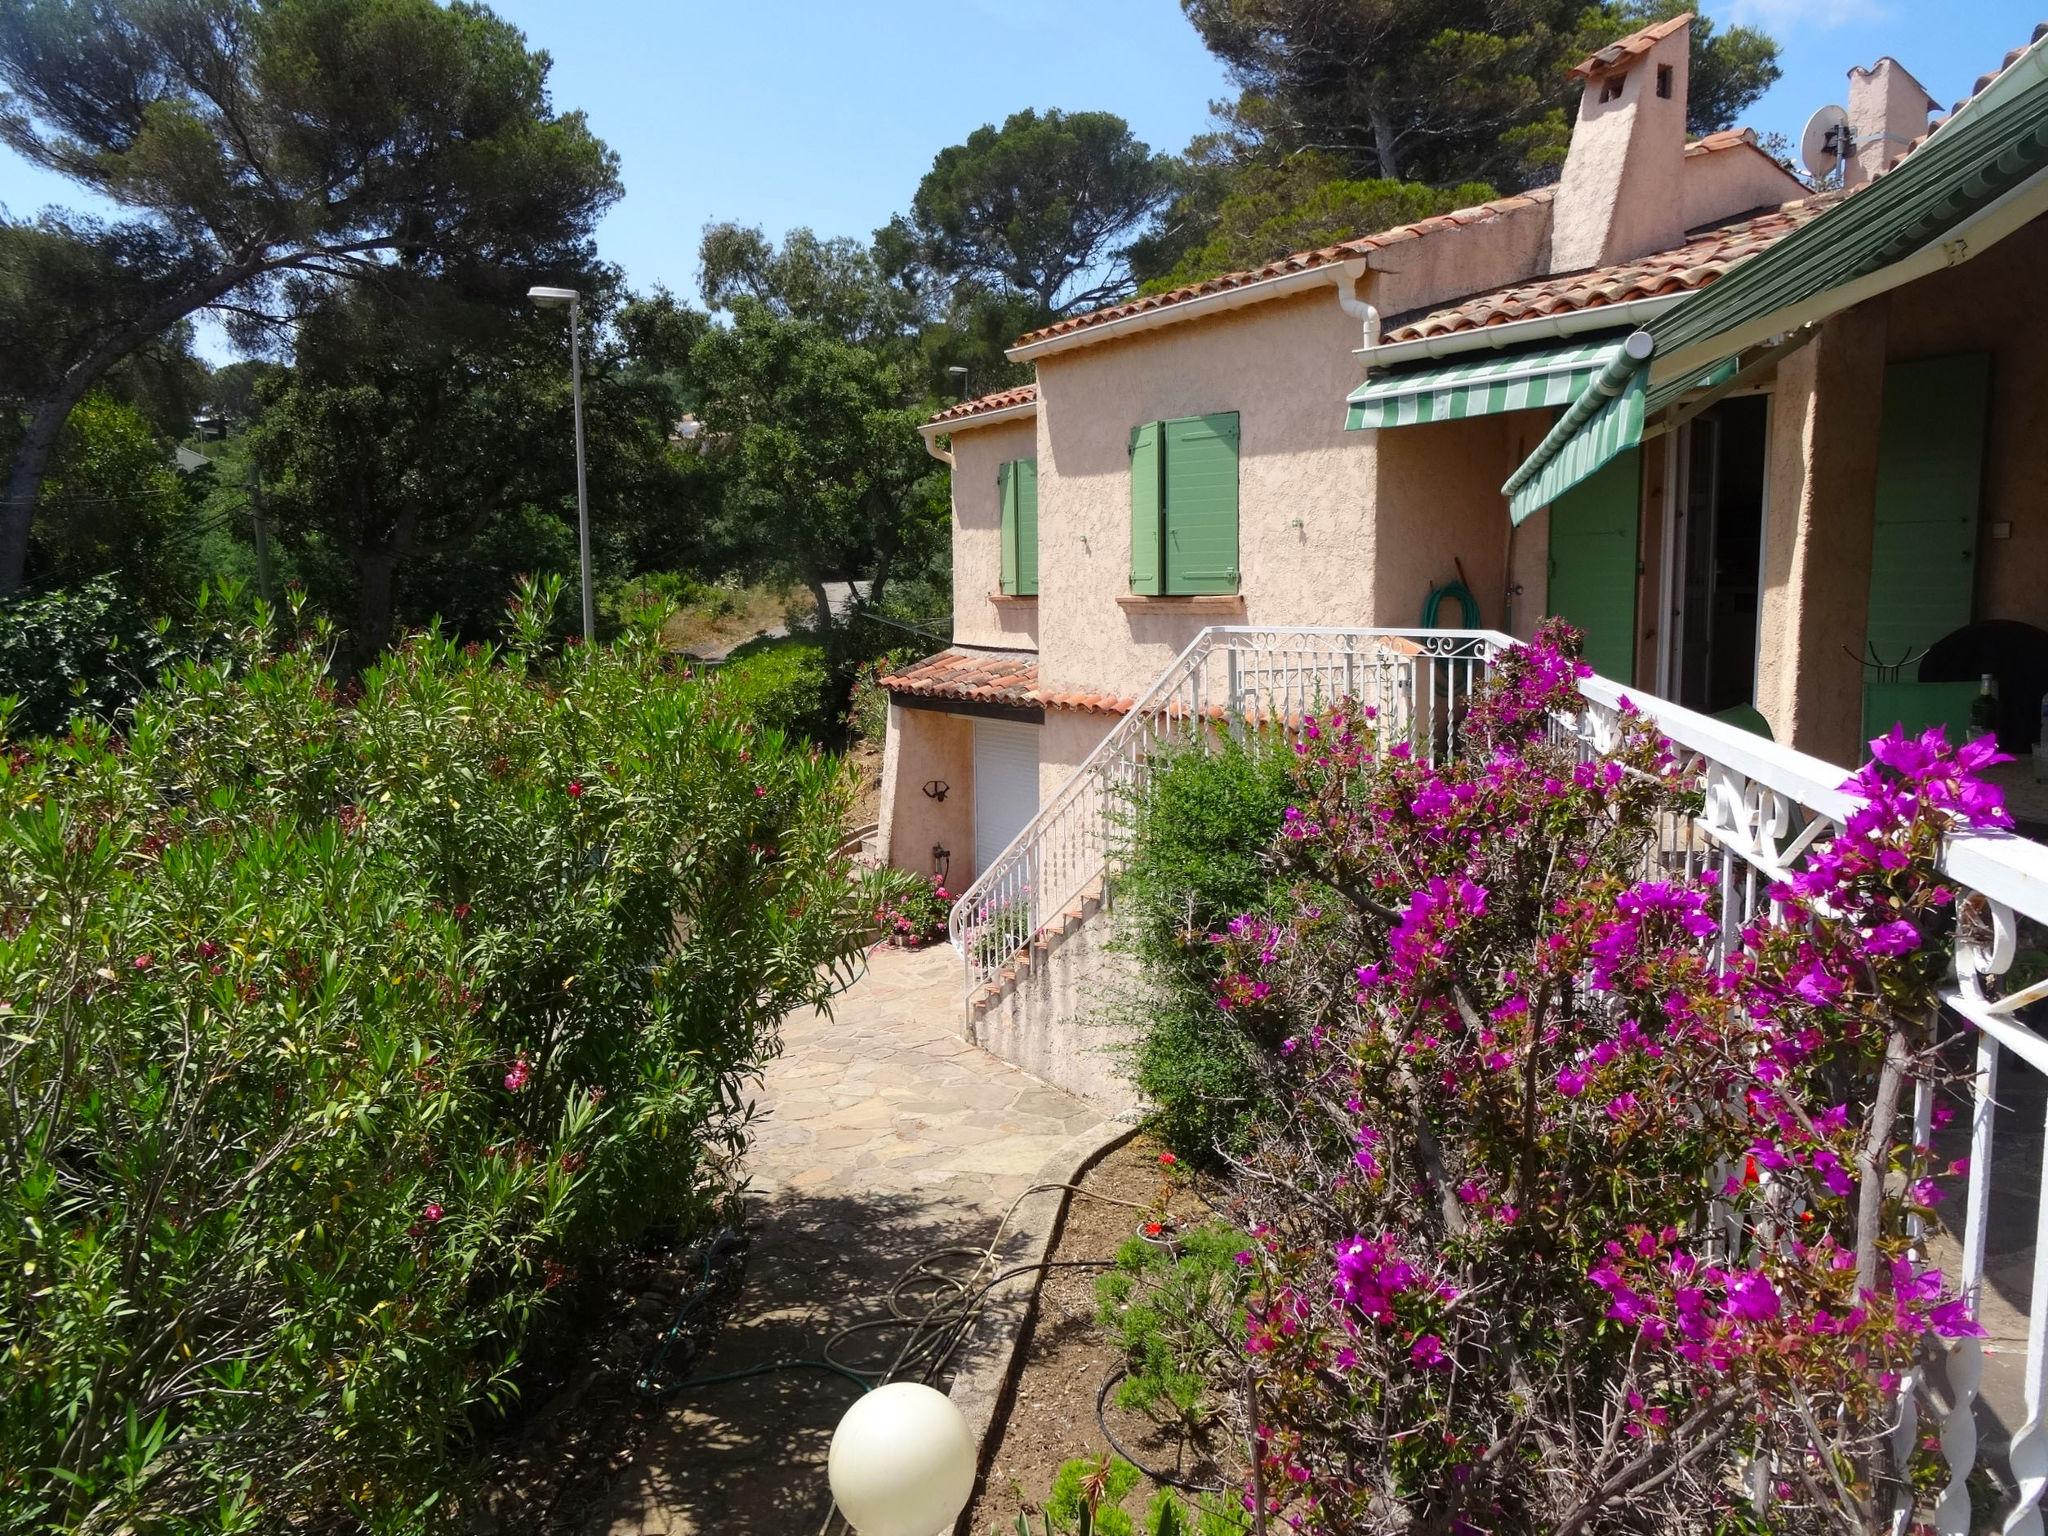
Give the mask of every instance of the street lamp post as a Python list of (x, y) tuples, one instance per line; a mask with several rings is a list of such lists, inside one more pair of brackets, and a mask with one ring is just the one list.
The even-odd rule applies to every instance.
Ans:
[(572, 394), (574, 418), (583, 635), (586, 645), (595, 641), (595, 619), (590, 542), (590, 524), (587, 498), (583, 420), (580, 380), (580, 300), (576, 289), (536, 286), (529, 289), (528, 297), (543, 308), (568, 308), (572, 355)]

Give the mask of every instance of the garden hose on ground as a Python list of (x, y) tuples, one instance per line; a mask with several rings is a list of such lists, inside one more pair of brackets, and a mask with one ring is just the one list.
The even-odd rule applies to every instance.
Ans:
[[(818, 1358), (784, 1358), (725, 1372), (676, 1379), (669, 1370), (671, 1357), (682, 1350), (685, 1366), (694, 1362), (715, 1317), (710, 1305), (736, 1292), (744, 1267), (747, 1238), (735, 1229), (725, 1228), (708, 1240), (701, 1273), (635, 1379), (635, 1388), (645, 1396), (658, 1397), (784, 1370), (823, 1370), (843, 1377), (866, 1391), (900, 1378), (929, 1383), (942, 1371), (977, 1322), (993, 1289), (1013, 1278), (1058, 1267), (1109, 1268), (1114, 1260), (1047, 1260), (998, 1270), (998, 1250), (1022, 1201), (1035, 1194), (1057, 1190), (1144, 1212), (1146, 1205), (1097, 1193), (1070, 1183), (1042, 1183), (1027, 1188), (1010, 1203), (985, 1247), (952, 1245), (926, 1250), (901, 1271), (884, 1296), (889, 1315), (846, 1326), (827, 1338)], [(835, 1347), (856, 1334), (897, 1326), (911, 1331), (887, 1368), (878, 1372), (853, 1366), (834, 1358)], [(964, 1279), (932, 1268), (944, 1259), (964, 1257), (976, 1260)], [(922, 1279), (934, 1288), (921, 1310), (905, 1291)], [(819, 1530), (829, 1531), (838, 1515), (834, 1506)], [(914, 1377), (904, 1373), (921, 1365)]]
[(1194, 1493), (1219, 1493), (1227, 1491), (1223, 1484), (1210, 1482), (1197, 1483), (1151, 1468), (1124, 1447), (1107, 1423), (1106, 1404), (1111, 1390), (1128, 1376), (1127, 1368), (1119, 1365), (1102, 1383), (1096, 1398), (1096, 1415), (1100, 1431), (1112, 1450), (1146, 1477), (1159, 1484)]

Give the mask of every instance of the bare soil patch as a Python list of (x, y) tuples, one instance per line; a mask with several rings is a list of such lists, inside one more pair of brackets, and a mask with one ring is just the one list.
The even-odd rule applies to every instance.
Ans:
[[(1112, 1451), (1096, 1412), (1103, 1383), (1123, 1362), (1121, 1352), (1096, 1321), (1096, 1286), (1102, 1267), (1054, 1267), (1047, 1271), (1021, 1345), (1013, 1387), (989, 1431), (995, 1447), (963, 1528), (970, 1536), (1014, 1536), (1017, 1515), (1028, 1514), (1036, 1532), (1040, 1508), (1062, 1463), (1077, 1457), (1098, 1458)], [(1145, 1223), (1143, 1213), (1077, 1193), (1071, 1196), (1050, 1256), (1054, 1262), (1110, 1259)], [(1159, 1196), (1164, 1180), (1159, 1158), (1164, 1146), (1150, 1136), (1140, 1136), (1107, 1154), (1082, 1176), (1082, 1190), (1147, 1205)], [(1118, 1441), (1142, 1466), (1175, 1472), (1177, 1446), (1140, 1417), (1116, 1407), (1112, 1399), (1106, 1415)], [(1184, 1226), (1218, 1218), (1204, 1180), (1175, 1179), (1167, 1208), (1172, 1221)], [(1123, 1506), (1137, 1519), (1161, 1485), (1144, 1475)]]

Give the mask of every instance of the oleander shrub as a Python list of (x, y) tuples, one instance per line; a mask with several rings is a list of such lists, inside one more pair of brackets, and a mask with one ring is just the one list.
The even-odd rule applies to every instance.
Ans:
[(834, 740), (839, 729), (833, 705), (833, 690), (825, 651), (820, 645), (801, 639), (781, 639), (735, 655), (715, 672), (716, 687), (760, 726), (816, 741)]
[(503, 651), (414, 635), (343, 692), (329, 681), (327, 633), (280, 639), (249, 625), (227, 658), (178, 666), (119, 733), (100, 723), (7, 742), (0, 758), (0, 1486), (0, 1525), (11, 1531), (226, 1531), (342, 1523), (399, 1532), (441, 1521), (463, 1443), (513, 1392), (523, 1339), (544, 1322), (550, 1289), (601, 1250), (647, 1234), (684, 1236), (725, 1213), (748, 1128), (747, 1080), (774, 1051), (783, 1015), (826, 1002), (850, 975), (886, 889), (855, 880), (836, 851), (848, 787), (833, 762), (758, 726), (643, 644), (548, 653), (546, 603), (528, 595), (517, 639)]

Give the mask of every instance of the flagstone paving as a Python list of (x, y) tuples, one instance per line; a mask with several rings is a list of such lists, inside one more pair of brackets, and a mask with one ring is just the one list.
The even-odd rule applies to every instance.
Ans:
[[(906, 1265), (931, 1248), (986, 1245), (1000, 1218), (1050, 1156), (1104, 1123), (1099, 1113), (962, 1039), (959, 960), (947, 946), (919, 952), (876, 951), (866, 974), (824, 1015), (788, 1022), (783, 1053), (765, 1074), (753, 1153), (752, 1246), (744, 1290), (697, 1371), (709, 1375), (783, 1358), (816, 1358), (829, 1335), (853, 1323), (886, 1317), (885, 1293)], [(856, 1390), (823, 1370), (791, 1370), (695, 1389), (672, 1400), (617, 1483), (607, 1524), (614, 1536), (688, 1534), (805, 1536), (818, 1530), (831, 1509), (823, 1470), (831, 1431)], [(886, 1327), (859, 1334), (839, 1351), (847, 1361), (888, 1363), (904, 1335)], [(955, 1367), (998, 1347), (994, 1328), (970, 1336)]]

